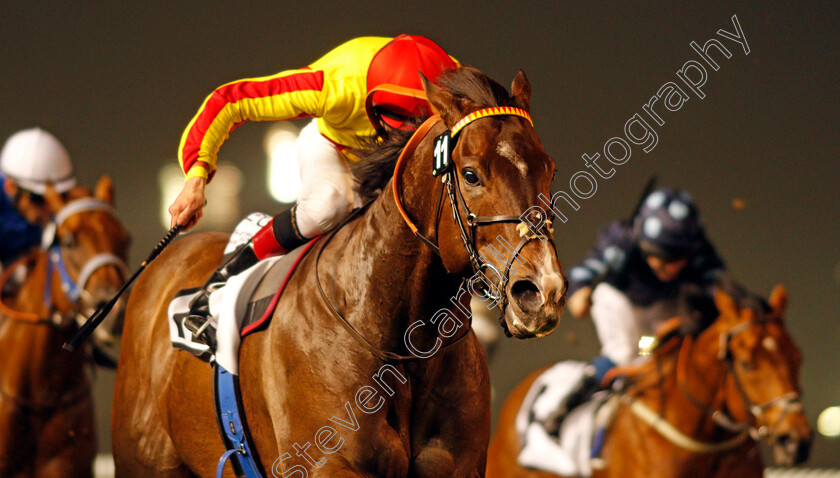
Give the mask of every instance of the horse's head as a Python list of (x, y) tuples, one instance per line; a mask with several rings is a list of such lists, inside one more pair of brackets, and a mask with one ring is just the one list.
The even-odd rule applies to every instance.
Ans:
[(799, 380), (801, 353), (784, 327), (783, 317), (788, 295), (782, 286), (778, 286), (773, 290), (768, 304), (758, 301), (751, 307), (738, 304), (732, 296), (720, 290), (715, 293), (715, 303), (721, 316), (713, 326), (714, 332), (719, 337), (718, 358), (726, 363), (730, 370), (726, 384), (727, 407), (733, 419), (749, 424), (754, 439), (762, 439), (772, 447), (775, 461), (780, 465), (795, 465), (807, 459), (812, 437), (812, 432), (801, 407)]
[[(478, 114), (479, 118), (456, 130), (450, 144), (451, 164), (444, 177), (447, 199), (440, 193), (446, 209), (454, 209), (451, 220), (438, 216), (434, 222), (441, 258), (449, 272), (471, 276), (469, 291), (485, 296), (488, 307), (498, 306), (504, 314), (500, 320), (506, 332), (518, 338), (546, 336), (556, 328), (565, 302), (566, 285), (551, 233), (551, 222), (541, 206), (540, 195), (548, 197), (555, 166), (554, 161), (546, 152), (527, 116), (530, 100), (530, 85), (522, 71), (514, 77), (510, 94), (500, 85), (474, 68), (464, 67), (442, 76), (439, 86), (424, 80), (424, 89), (432, 107), (450, 130), (474, 112), (496, 107), (510, 107), (496, 116)], [(434, 198), (426, 203), (434, 207)], [(434, 155), (426, 149), (423, 154)]]
[[(46, 228), (45, 241), (50, 247), (50, 261), (58, 271), (64, 293), (61, 297), (55, 297), (55, 302), (63, 314), (75, 313), (79, 321), (90, 315), (102, 304), (109, 301), (123, 284), (126, 277), (126, 268), (125, 264), (130, 238), (115, 215), (113, 186), (110, 178), (104, 176), (98, 181), (93, 196), (87, 188), (75, 188), (63, 196), (50, 187), (43, 197), (53, 217), (53, 222)], [(102, 345), (110, 345), (121, 331), (124, 305), (119, 302), (96, 332), (93, 339)]]

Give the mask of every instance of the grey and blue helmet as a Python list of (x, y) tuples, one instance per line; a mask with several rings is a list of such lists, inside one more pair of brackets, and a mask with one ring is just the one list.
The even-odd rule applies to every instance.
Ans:
[(688, 257), (702, 245), (703, 239), (702, 227), (699, 222), (699, 214), (692, 198), (689, 194), (683, 191), (663, 188), (652, 192), (644, 201), (634, 220), (634, 236), (643, 252), (670, 260)]

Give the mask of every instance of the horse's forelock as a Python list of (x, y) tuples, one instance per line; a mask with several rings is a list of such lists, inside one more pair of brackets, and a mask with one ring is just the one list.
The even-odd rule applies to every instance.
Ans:
[[(414, 132), (410, 128), (390, 131), (388, 137), (379, 143), (376, 138), (367, 138), (365, 147), (352, 150), (351, 154), (361, 159), (350, 168), (356, 178), (360, 196), (366, 199), (371, 199), (384, 187), (391, 178), (396, 161), (401, 151)], [(466, 66), (444, 72), (438, 79), (438, 84), (457, 97), (466, 98), (483, 107), (506, 106), (515, 106), (515, 100), (504, 87), (475, 68)], [(422, 123), (423, 118), (416, 118), (412, 121), (415, 127)]]
[(457, 97), (468, 99), (482, 107), (511, 106), (516, 106), (515, 101), (506, 88), (477, 69), (469, 66), (464, 66), (460, 68), (447, 71), (440, 76), (437, 82), (441, 87), (446, 88), (449, 92)]

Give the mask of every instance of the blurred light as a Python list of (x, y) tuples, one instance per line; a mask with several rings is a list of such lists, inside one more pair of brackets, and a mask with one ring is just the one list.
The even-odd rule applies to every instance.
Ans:
[[(204, 209), (202, 218), (196, 226), (196, 230), (219, 230), (226, 231), (231, 230), (240, 217), (240, 194), (242, 187), (242, 174), (237, 166), (227, 163), (219, 166), (211, 184), (205, 189), (207, 204)], [(170, 216), (168, 208), (182, 189), (184, 182), (184, 176), (179, 165), (175, 162), (171, 162), (161, 168), (158, 175), (160, 191), (160, 208), (159, 212), (161, 223), (166, 230), (170, 227)]]
[(264, 146), (269, 159), (268, 170), (268, 186), (269, 192), (274, 199), (282, 203), (293, 203), (297, 200), (301, 187), (297, 157), (296, 142), (299, 130), (289, 122), (281, 122), (271, 127), (266, 136)]
[(183, 187), (184, 181), (184, 175), (179, 165), (175, 162), (170, 162), (160, 168), (158, 175), (158, 179), (160, 195), (159, 212), (159, 217), (164, 229), (170, 229), (170, 216), (168, 209)]
[(819, 415), (817, 422), (817, 426), (819, 433), (827, 437), (835, 437), (840, 436), (840, 406), (834, 406), (826, 409)]
[(741, 198), (733, 198), (731, 203), (733, 208), (734, 209), (739, 211), (744, 210), (747, 206), (747, 205), (746, 201)]
[(642, 336), (639, 340), (638, 344), (639, 350), (639, 355), (645, 356), (650, 355), (655, 347), (656, 343), (655, 337), (651, 336)]

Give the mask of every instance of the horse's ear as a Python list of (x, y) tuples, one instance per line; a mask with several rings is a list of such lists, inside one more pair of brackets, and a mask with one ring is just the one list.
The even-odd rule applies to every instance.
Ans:
[(426, 95), (434, 113), (440, 116), (447, 127), (451, 127), (466, 114), (466, 110), (464, 101), (456, 97), (445, 89), (431, 82), (420, 72), (421, 81)]
[(788, 298), (788, 293), (783, 285), (779, 284), (772, 291), (768, 303), (776, 313), (780, 314), (784, 313), (787, 306)]
[(43, 196), (46, 203), (50, 211), (54, 214), (58, 213), (64, 206), (64, 202), (61, 197), (60, 193), (57, 192), (51, 183), (47, 182), (46, 185), (46, 190)]
[(530, 99), (531, 89), (530, 84), (523, 70), (519, 70), (512, 81), (511, 91), (516, 102), (519, 107), (529, 112), (530, 104)]
[(114, 204), (114, 190), (112, 181), (108, 175), (103, 175), (99, 180), (95, 188), (95, 196), (96, 198), (113, 206)]
[(716, 288), (714, 292), (714, 301), (719, 313), (723, 317), (738, 317), (738, 308), (734, 299), (726, 292), (720, 288)]

